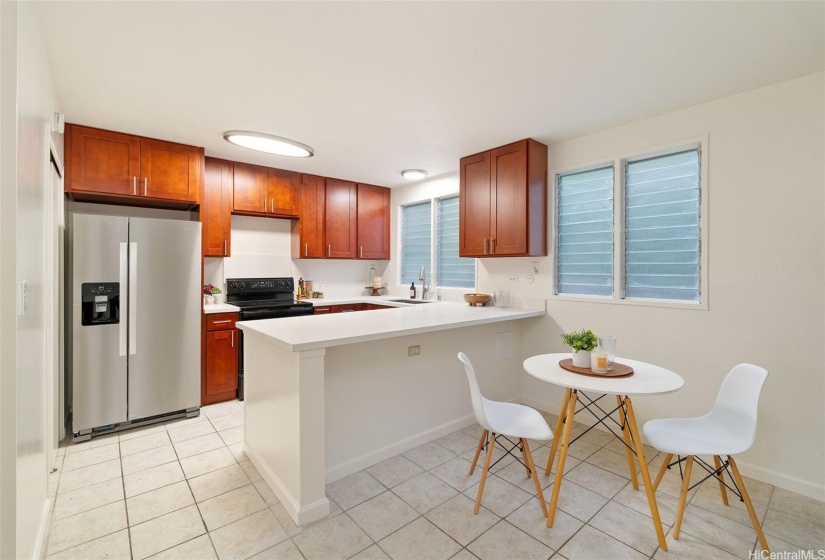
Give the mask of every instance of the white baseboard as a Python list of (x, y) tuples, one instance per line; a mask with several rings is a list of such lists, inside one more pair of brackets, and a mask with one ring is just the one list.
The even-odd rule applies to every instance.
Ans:
[(42, 559), (46, 557), (48, 543), (52, 521), (52, 512), (53, 514), (52, 502), (57, 497), (51, 497), (46, 499), (41, 517), (41, 521), (38, 533), (38, 536), (34, 553), (33, 558)]
[(303, 507), (299, 507), (298, 501), (289, 491), (279, 478), (260, 457), (256, 450), (247, 442), (244, 442), (244, 451), (263, 479), (280, 501), (289, 515), (298, 526), (304, 525), (325, 518), (329, 513), (329, 500), (325, 497)]
[(328, 484), (352, 474), (421, 445), (442, 437), (471, 425), (475, 422), (475, 417), (471, 414), (438, 426), (415, 435), (398, 441), (369, 453), (357, 457), (340, 464), (326, 468), (326, 480)]
[[(747, 462), (737, 461), (737, 465), (744, 476), (790, 491), (798, 493), (820, 501), (825, 501), (825, 486), (821, 485), (770, 469), (751, 464)], [(560, 410), (559, 405), (526, 396), (522, 396), (522, 404), (547, 412), (558, 415)], [(600, 424), (596, 428), (606, 431)]]

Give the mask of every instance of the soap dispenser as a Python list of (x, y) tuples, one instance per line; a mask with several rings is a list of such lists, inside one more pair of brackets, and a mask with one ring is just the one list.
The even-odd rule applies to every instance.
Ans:
[(411, 284), (410, 289), (410, 299), (415, 299), (416, 295), (416, 291), (414, 283), (414, 280)]

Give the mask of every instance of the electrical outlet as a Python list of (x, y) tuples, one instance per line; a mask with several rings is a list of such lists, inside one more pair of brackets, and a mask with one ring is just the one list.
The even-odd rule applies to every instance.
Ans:
[(517, 275), (509, 275), (508, 280), (509, 283), (518, 283), (519, 281), (519, 276)]
[(421, 346), (419, 345), (408, 346), (408, 357), (416, 356), (420, 355), (421, 351)]

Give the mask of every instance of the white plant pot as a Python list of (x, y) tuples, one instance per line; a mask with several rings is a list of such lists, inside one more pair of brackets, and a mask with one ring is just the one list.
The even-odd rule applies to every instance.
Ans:
[(580, 350), (577, 352), (572, 352), (572, 364), (577, 367), (586, 368), (590, 368), (591, 364), (591, 352), (589, 351)]
[(225, 304), (226, 302), (226, 296), (225, 292), (220, 294), (215, 294), (213, 295), (216, 304)]

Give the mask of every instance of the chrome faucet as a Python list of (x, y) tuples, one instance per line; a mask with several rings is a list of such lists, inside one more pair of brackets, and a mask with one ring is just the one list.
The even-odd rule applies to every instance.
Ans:
[(422, 295), (421, 299), (426, 301), (429, 290), (429, 287), (426, 283), (426, 275), (425, 266), (422, 266), (419, 275), (419, 279), (422, 283)]

